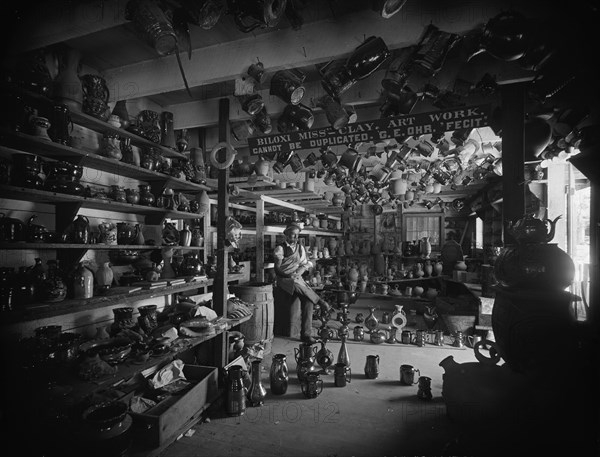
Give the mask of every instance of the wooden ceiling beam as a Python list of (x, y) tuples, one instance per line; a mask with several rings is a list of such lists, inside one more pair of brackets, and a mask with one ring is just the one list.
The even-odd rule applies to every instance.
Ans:
[(27, 10), (19, 27), (14, 28), (16, 38), (7, 51), (16, 54), (48, 46), (95, 33), (119, 26), (129, 22), (125, 18), (125, 7), (127, 2), (120, 0), (106, 0), (90, 2), (42, 2)]
[[(217, 45), (195, 49), (190, 60), (182, 54), (183, 66), (190, 88), (234, 79), (245, 72), (248, 67), (259, 58), (269, 73), (282, 69), (304, 67), (347, 57), (369, 36), (380, 36), (391, 50), (402, 48), (416, 43), (429, 23), (441, 23), (444, 31), (461, 34), (470, 32), (509, 5), (504, 2), (493, 1), (483, 9), (451, 4), (443, 11), (437, 9), (429, 11), (422, 7), (407, 8), (403, 13), (386, 20), (374, 14), (369, 15), (364, 12), (345, 16), (343, 21), (322, 20), (306, 24), (299, 30), (283, 29), (254, 36), (250, 34), (241, 39)], [(128, 83), (136, 85), (136, 90), (131, 92), (126, 98), (144, 97), (183, 89), (184, 85), (175, 56), (171, 55), (105, 71), (103, 75), (110, 86)], [(452, 21), (439, 19), (442, 12), (452, 17)]]

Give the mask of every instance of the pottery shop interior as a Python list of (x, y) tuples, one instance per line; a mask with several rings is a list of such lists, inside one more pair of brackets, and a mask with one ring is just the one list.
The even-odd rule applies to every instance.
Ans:
[(3, 3), (0, 128), (0, 325), (3, 377), (0, 405), (2, 441), (14, 457), (186, 457), (190, 456), (267, 457), (599, 455), (600, 215), (600, 100), (598, 71), (590, 59), (600, 51), (595, 34), (600, 12), (593, 1), (576, 0), (558, 9), (540, 1), (327, 0), (26, 0)]

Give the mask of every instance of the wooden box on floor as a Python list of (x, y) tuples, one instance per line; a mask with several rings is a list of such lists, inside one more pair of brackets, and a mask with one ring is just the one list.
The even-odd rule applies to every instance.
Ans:
[(133, 418), (135, 447), (152, 448), (159, 447), (189, 428), (199, 419), (201, 414), (218, 396), (218, 369), (214, 367), (185, 364), (183, 370), (186, 379), (196, 382), (193, 387), (182, 395), (172, 395), (141, 414), (130, 412)]

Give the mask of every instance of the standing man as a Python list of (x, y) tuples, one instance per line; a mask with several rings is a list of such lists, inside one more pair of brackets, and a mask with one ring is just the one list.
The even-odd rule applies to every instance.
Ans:
[(306, 343), (313, 344), (317, 341), (312, 336), (312, 317), (314, 304), (319, 305), (322, 314), (328, 312), (331, 308), (329, 304), (318, 296), (316, 292), (306, 283), (302, 276), (313, 264), (309, 261), (305, 247), (298, 242), (301, 229), (297, 224), (289, 224), (283, 232), (287, 240), (282, 244), (275, 247), (274, 254), (275, 261), (274, 269), (277, 276), (277, 286), (290, 295), (300, 299), (301, 307), (301, 340)]

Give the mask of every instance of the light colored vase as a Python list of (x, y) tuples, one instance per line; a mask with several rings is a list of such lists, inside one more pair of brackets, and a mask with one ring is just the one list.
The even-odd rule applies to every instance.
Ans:
[(99, 287), (103, 289), (107, 289), (111, 287), (114, 278), (114, 274), (110, 266), (110, 262), (104, 262), (98, 269), (96, 272), (96, 281)]

